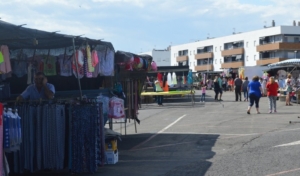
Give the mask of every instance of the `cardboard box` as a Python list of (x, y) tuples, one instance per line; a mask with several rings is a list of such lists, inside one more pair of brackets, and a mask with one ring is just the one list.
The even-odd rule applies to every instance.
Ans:
[(105, 164), (116, 164), (118, 161), (118, 150), (112, 151), (109, 150), (105, 152), (106, 159), (105, 160)]
[(117, 140), (115, 139), (116, 140), (112, 140), (108, 142), (106, 142), (105, 146), (105, 150), (110, 150), (114, 151), (117, 150)]

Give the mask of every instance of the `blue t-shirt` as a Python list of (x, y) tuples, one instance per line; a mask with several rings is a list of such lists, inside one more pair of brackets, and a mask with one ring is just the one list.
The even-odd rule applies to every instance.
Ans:
[[(29, 100), (27, 99), (32, 100), (38, 100), (42, 98), (43, 99), (47, 99), (46, 95), (45, 97), (45, 91), (43, 87), (40, 92), (37, 89), (35, 85), (36, 84), (31, 84), (33, 85), (29, 85), (26, 89), (21, 95), (24, 99)], [(55, 90), (54, 85), (47, 83), (47, 85), (48, 89), (54, 93), (55, 93)]]
[(249, 90), (249, 96), (250, 94), (254, 94), (258, 97), (261, 97), (261, 93), (260, 89), (261, 85), (260, 82), (256, 81), (252, 81), (248, 84)]

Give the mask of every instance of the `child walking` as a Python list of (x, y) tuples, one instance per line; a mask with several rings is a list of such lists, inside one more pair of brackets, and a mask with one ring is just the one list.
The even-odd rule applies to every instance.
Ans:
[(206, 88), (207, 87), (206, 84), (202, 86), (202, 94), (200, 100), (200, 102), (205, 102)]

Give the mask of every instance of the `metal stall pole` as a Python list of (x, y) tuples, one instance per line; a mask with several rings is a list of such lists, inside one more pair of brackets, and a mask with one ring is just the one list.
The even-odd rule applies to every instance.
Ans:
[(82, 93), (81, 84), (78, 73), (79, 69), (78, 71), (78, 62), (76, 58), (76, 53), (75, 44), (75, 40), (76, 39), (72, 38), (73, 47), (74, 53), (74, 58), (76, 67), (77, 77), (79, 87), (80, 95), (80, 100), (82, 100)]

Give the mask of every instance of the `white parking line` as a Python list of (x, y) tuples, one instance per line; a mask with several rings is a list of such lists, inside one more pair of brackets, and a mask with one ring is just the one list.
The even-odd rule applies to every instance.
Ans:
[(236, 134), (220, 133), (209, 133), (193, 132), (164, 132), (164, 134), (169, 134), (167, 133), (172, 134), (196, 134), (211, 135), (222, 135), (237, 136), (245, 136), (254, 135), (258, 135), (262, 133), (257, 133), (241, 134)]
[(182, 116), (177, 119), (177, 120), (170, 124), (169, 125), (158, 132), (149, 137), (148, 139), (141, 143), (137, 145), (131, 149), (129, 150), (133, 150), (144, 144), (148, 142), (159, 134), (164, 132), (165, 131), (169, 128), (171, 127), (179, 121), (186, 116), (186, 114)]
[(294, 142), (283, 144), (275, 146), (273, 147), (284, 147), (289, 146), (300, 145), (300, 141), (294, 141)]
[(298, 171), (300, 170), (300, 168), (296, 168), (298, 169), (289, 170), (276, 173), (267, 175), (265, 176), (276, 176), (289, 173), (293, 172)]

